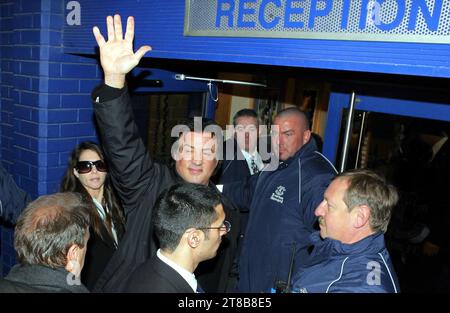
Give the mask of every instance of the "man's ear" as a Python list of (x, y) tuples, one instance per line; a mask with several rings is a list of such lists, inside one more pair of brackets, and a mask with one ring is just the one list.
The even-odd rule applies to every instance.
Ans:
[(306, 144), (308, 141), (309, 143), (309, 141), (311, 137), (311, 132), (310, 130), (306, 130), (305, 132), (304, 130), (303, 137), (303, 144)]
[(69, 248), (66, 257), (67, 262), (66, 269), (70, 272), (77, 271), (77, 266), (78, 268), (79, 271), (80, 264), (76, 264), (78, 263), (78, 257), (81, 249), (80, 248), (77, 244), (72, 244)]
[(202, 239), (203, 239), (202, 232), (199, 230), (195, 230), (190, 232), (189, 233), (188, 231), (186, 240), (188, 245), (192, 248), (194, 249), (198, 247), (199, 246)]
[(354, 224), (356, 228), (360, 228), (364, 227), (370, 223), (371, 209), (366, 205), (360, 205), (354, 208), (355, 212), (355, 220)]

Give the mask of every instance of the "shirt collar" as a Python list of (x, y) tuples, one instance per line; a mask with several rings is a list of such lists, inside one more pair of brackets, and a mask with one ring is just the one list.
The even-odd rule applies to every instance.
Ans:
[(247, 158), (252, 159), (256, 159), (258, 155), (257, 151), (256, 150), (251, 153), (243, 149), (241, 149), (241, 152), (247, 160)]
[(197, 281), (195, 275), (177, 264), (163, 255), (158, 248), (157, 253), (157, 257), (163, 262), (169, 266), (173, 269), (179, 274), (183, 277), (193, 290), (195, 293), (197, 290)]
[(252, 163), (252, 160), (255, 163), (259, 171), (263, 169), (264, 167), (264, 165), (261, 157), (257, 151), (256, 150), (252, 153), (250, 153), (244, 150), (241, 150), (241, 152), (245, 159), (252, 174), (256, 174), (253, 171), (251, 163)]

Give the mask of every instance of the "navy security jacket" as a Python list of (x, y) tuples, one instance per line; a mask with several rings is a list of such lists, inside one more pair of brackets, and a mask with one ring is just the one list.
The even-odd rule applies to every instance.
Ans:
[(11, 223), (15, 223), (18, 217), (22, 211), (31, 200), (30, 196), (23, 190), (19, 188), (16, 184), (14, 180), (4, 167), (0, 163), (0, 219), (3, 219)]
[(395, 272), (388, 252), (385, 246), (384, 235), (380, 232), (367, 237), (354, 244), (344, 244), (339, 241), (327, 238), (323, 241), (320, 237), (319, 232), (315, 232), (311, 236), (314, 248), (305, 268), (295, 275), (293, 287), (294, 292), (309, 293), (336, 293), (340, 292), (351, 293), (395, 293), (399, 292), (399, 287), (397, 277)]
[(246, 183), (236, 183), (224, 186), (224, 193), (235, 202), (238, 207), (247, 207), (251, 211), (245, 235), (239, 267), (239, 275), (238, 292), (270, 292), (276, 281), (287, 281), (293, 255), (294, 261), (292, 268), (292, 273), (296, 273), (308, 255), (309, 237), (313, 230), (316, 219), (314, 212), (316, 207), (323, 199), (323, 193), (336, 173), (331, 163), (322, 155), (318, 152), (315, 141), (312, 137), (294, 156), (279, 165), (276, 171), (263, 171), (256, 175), (251, 176)]

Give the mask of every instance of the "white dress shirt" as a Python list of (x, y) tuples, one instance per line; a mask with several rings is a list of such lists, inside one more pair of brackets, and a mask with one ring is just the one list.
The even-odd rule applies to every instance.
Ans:
[[(103, 207), (100, 202), (98, 202), (96, 198), (92, 197), (93, 201), (96, 206), (98, 212), (103, 221), (106, 221), (106, 213)], [(118, 244), (118, 239), (117, 235), (113, 221), (111, 221), (112, 230), (112, 234), (116, 247)]]
[(247, 162), (248, 167), (252, 175), (255, 174), (253, 171), (251, 164), (252, 160), (253, 160), (258, 168), (259, 171), (261, 171), (264, 167), (261, 156), (259, 154), (256, 150), (252, 153), (250, 153), (245, 150), (241, 150), (241, 152), (246, 160)]

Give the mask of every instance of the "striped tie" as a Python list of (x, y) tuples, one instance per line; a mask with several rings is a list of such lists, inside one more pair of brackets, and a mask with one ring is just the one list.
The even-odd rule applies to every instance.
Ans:
[(257, 174), (259, 171), (259, 169), (254, 160), (253, 158), (251, 161), (252, 176), (253, 174)]

